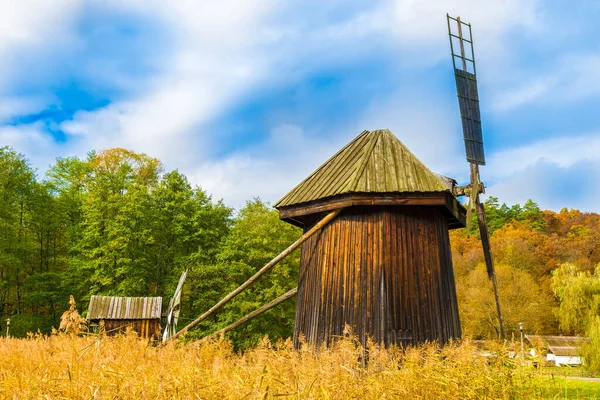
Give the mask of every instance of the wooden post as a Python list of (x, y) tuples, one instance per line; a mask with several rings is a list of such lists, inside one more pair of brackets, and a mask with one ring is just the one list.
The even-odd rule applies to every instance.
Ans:
[(479, 197), (479, 189), (480, 185), (479, 174), (479, 166), (475, 163), (470, 163), (471, 175), (471, 189), (475, 194), (475, 204), (469, 204), (469, 208), (474, 207), (476, 210), (480, 235), (488, 277), (492, 281), (496, 306), (497, 315), (499, 323), (500, 333), (501, 338), (504, 342), (506, 340), (503, 317), (501, 309), (496, 276), (491, 250), (484, 206)]
[(290, 298), (296, 295), (298, 288), (296, 287), (263, 306), (224, 328), (212, 334), (207, 337), (208, 339), (216, 337), (221, 336), (248, 321), (272, 308)]
[(337, 209), (328, 214), (312, 228), (307, 232), (302, 235), (299, 239), (272, 260), (264, 266), (245, 282), (229, 294), (203, 314), (172, 336), (167, 341), (175, 339), (181, 336), (219, 309), (229, 301), (255, 282), (262, 275), (267, 272), (283, 259), (291, 253), (315, 233), (335, 218), (340, 213), (342, 209)]

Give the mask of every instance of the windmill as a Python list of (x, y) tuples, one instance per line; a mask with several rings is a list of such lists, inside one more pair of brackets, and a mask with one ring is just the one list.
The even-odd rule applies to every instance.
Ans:
[[(463, 38), (461, 26), (471, 26), (448, 16), (450, 39), (459, 38), (461, 52), (456, 54), (452, 51), (468, 160), (471, 165), (471, 184), (458, 189), (452, 179), (441, 178), (426, 167), (402, 142), (387, 129), (362, 132), (337, 152), (275, 204), (280, 219), (303, 229), (303, 235), (234, 290), (182, 329), (164, 340), (174, 340), (185, 334), (253, 284), (296, 249), (301, 248), (298, 286), (232, 324), (211, 335), (221, 335), (292, 297), (297, 296), (293, 344), (300, 346), (302, 342), (318, 346), (331, 343), (344, 335), (348, 326), (364, 345), (370, 338), (386, 345), (408, 345), (434, 341), (443, 344), (462, 336), (448, 230), (465, 227), (473, 209), (477, 215), (488, 273), (493, 283), (502, 338), (504, 332), (484, 210), (479, 197), (484, 188), (479, 179), (479, 166), (485, 163), (480, 121), (472, 40)], [(469, 213), (457, 199), (457, 195), (470, 196)], [(450, 21), (456, 21), (459, 27), (457, 36), (450, 29)], [(466, 57), (463, 41), (471, 44), (471, 57)], [(462, 68), (456, 68), (456, 57), (462, 61)]]
[(188, 270), (184, 270), (181, 275), (177, 286), (173, 296), (170, 301), (167, 311), (167, 320), (165, 328), (163, 333), (163, 337), (162, 341), (165, 342), (177, 332), (177, 325), (179, 317), (181, 306), (181, 300), (182, 288), (187, 275)]
[[(470, 165), (470, 184), (464, 187), (457, 188), (457, 195), (469, 195), (469, 200), (467, 211), (467, 223), (470, 224), (472, 214), (475, 210), (477, 219), (488, 276), (492, 280), (501, 339), (505, 339), (504, 324), (499, 299), (496, 275), (492, 259), (484, 206), (480, 200), (479, 194), (484, 193), (485, 187), (480, 180), (479, 165), (485, 165), (485, 160), (481, 120), (477, 84), (477, 79), (471, 24), (460, 21), (460, 17), (454, 18), (447, 14), (448, 31), (454, 70), (465, 144), (466, 158)], [(468, 40), (463, 33), (463, 28), (468, 28)], [(458, 52), (455, 48), (455, 41), (458, 41)], [(470, 54), (466, 53), (470, 48)]]

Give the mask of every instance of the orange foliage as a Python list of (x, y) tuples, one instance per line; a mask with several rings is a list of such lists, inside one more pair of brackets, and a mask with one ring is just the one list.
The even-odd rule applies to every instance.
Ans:
[[(498, 271), (498, 278), (505, 315), (510, 331), (518, 320), (513, 317), (530, 319), (530, 327), (542, 332), (555, 334), (559, 331), (557, 321), (552, 319), (550, 310), (557, 305), (556, 300), (550, 288), (550, 278), (553, 270), (563, 263), (573, 263), (583, 271), (592, 270), (600, 261), (600, 215), (593, 213), (584, 213), (577, 210), (564, 208), (559, 212), (538, 210), (537, 214), (528, 217), (540, 222), (535, 224), (516, 213), (514, 219), (498, 219), (500, 206), (495, 203), (490, 205), (490, 216), (496, 218), (491, 225), (497, 228), (491, 235), (492, 254)], [(480, 313), (480, 317), (465, 326), (470, 334), (483, 337), (490, 336), (490, 327), (494, 325), (495, 305), (491, 296), (491, 286), (484, 282), (485, 270), (483, 255), (478, 234), (467, 236), (465, 230), (455, 230), (450, 233), (452, 254), (456, 277), (461, 315), (468, 316), (472, 320), (473, 314)], [(534, 308), (524, 308), (519, 299), (526, 297), (525, 292), (529, 293), (531, 299), (541, 297)], [(528, 285), (517, 285), (514, 276), (519, 276), (521, 281), (528, 281)], [(505, 280), (510, 278), (512, 289), (507, 287)], [(484, 327), (483, 321), (488, 321), (488, 327)], [(511, 208), (519, 210), (519, 206)]]
[(105, 173), (117, 175), (120, 173), (130, 174), (136, 177), (138, 184), (147, 185), (155, 181), (163, 168), (161, 163), (158, 159), (148, 156), (144, 153), (138, 153), (122, 148), (112, 148), (92, 154), (90, 158), (90, 163), (91, 169), (97, 173)]

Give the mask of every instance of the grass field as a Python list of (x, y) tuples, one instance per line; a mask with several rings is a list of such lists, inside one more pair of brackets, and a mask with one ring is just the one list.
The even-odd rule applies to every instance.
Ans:
[(544, 373), (552, 375), (559, 377), (568, 377), (575, 376), (579, 377), (600, 378), (600, 375), (594, 373), (587, 370), (582, 366), (562, 366), (558, 367), (554, 366), (544, 368)]
[(288, 341), (272, 344), (265, 339), (260, 346), (242, 353), (235, 353), (227, 341), (187, 343), (156, 347), (131, 335), (113, 338), (53, 335), (19, 339), (0, 339), (0, 398), (21, 399), (143, 399), (166, 398), (214, 399), (379, 399), (383, 398), (440, 399), (533, 399), (537, 398), (600, 399), (600, 383), (544, 375), (540, 370), (528, 366), (524, 367), (503, 356), (492, 358), (481, 357), (469, 342), (447, 346), (441, 349), (433, 344), (403, 351), (398, 349), (384, 350), (373, 345), (367, 353), (351, 339), (340, 340), (333, 348), (315, 352), (308, 348), (296, 352)]
[(571, 377), (572, 378), (543, 378), (542, 383), (549, 388), (552, 388), (552, 392), (548, 393), (556, 392), (557, 398), (562, 399), (600, 399), (600, 382), (594, 382), (582, 380)]

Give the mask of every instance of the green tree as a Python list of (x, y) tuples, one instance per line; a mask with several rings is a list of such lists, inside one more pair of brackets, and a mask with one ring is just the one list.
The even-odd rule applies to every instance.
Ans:
[(88, 157), (89, 168), (86, 178), (87, 193), (83, 200), (82, 211), (82, 236), (79, 245), (82, 257), (82, 266), (86, 278), (85, 285), (90, 288), (89, 294), (100, 294), (139, 296), (148, 294), (153, 284), (148, 278), (152, 275), (150, 270), (151, 262), (149, 255), (155, 242), (152, 235), (151, 195), (157, 186), (162, 167), (159, 161), (144, 154), (138, 154), (122, 149), (110, 149), (97, 154), (93, 153)]
[[(193, 293), (197, 293), (194, 303), (197, 309), (205, 311), (238, 286), (296, 240), (301, 233), (299, 229), (279, 220), (277, 211), (256, 199), (247, 203), (235, 219), (229, 235), (225, 239), (217, 257), (217, 263), (213, 265), (200, 265), (194, 270), (195, 282)], [(229, 303), (209, 321), (202, 325), (199, 334), (206, 334), (233, 322), (296, 286), (298, 277), (299, 252), (295, 252), (281, 262), (252, 286)], [(268, 334), (271, 338), (290, 337), (293, 331), (295, 301), (287, 301), (231, 332), (230, 336), (236, 345), (243, 348), (256, 343), (263, 335)]]
[(597, 374), (600, 373), (600, 315), (597, 315), (590, 319), (587, 330), (587, 334), (590, 339), (588, 343), (584, 343), (582, 347), (582, 354), (584, 358), (586, 367), (590, 370)]
[(555, 313), (559, 321), (560, 327), (564, 333), (581, 334), (585, 334), (594, 318), (600, 315), (600, 263), (596, 268), (593, 274), (588, 271), (581, 271), (575, 264), (565, 263), (552, 272), (551, 288), (559, 301), (559, 306), (555, 309)]
[[(155, 243), (152, 254), (156, 285), (155, 291), (156, 295), (171, 296), (174, 290), (181, 272), (193, 265), (209, 265), (215, 263), (219, 247), (223, 239), (229, 232), (232, 210), (224, 205), (221, 201), (216, 202), (200, 188), (193, 189), (185, 176), (176, 171), (172, 171), (162, 178), (157, 188), (153, 193), (153, 235)], [(189, 277), (187, 287), (194, 284), (195, 275), (192, 271)], [(187, 310), (191, 313), (191, 308), (188, 303)]]
[(586, 361), (586, 367), (596, 373), (600, 372), (600, 263), (596, 267), (594, 273), (583, 271), (573, 264), (565, 263), (553, 272), (551, 285), (552, 289), (559, 300), (559, 307), (554, 310), (558, 318), (561, 328), (564, 332), (589, 335), (590, 341), (582, 346), (582, 354)]
[(84, 262), (81, 246), (85, 243), (82, 239), (83, 233), (83, 204), (87, 194), (86, 183), (90, 165), (86, 160), (75, 157), (57, 159), (56, 163), (47, 171), (44, 183), (54, 200), (54, 205), (52, 213), (57, 224), (57, 229), (52, 245), (54, 249), (53, 257), (57, 270), (64, 271), (60, 281), (63, 288), (61, 299), (61, 311), (68, 303), (69, 295), (74, 295), (78, 300), (88, 295), (87, 277), (83, 269)]
[(528, 199), (522, 208), (518, 217), (518, 219), (527, 225), (534, 229), (538, 231), (544, 231), (546, 227), (546, 223), (544, 219), (543, 213), (540, 208), (538, 204), (534, 202), (530, 199)]
[(24, 292), (23, 285), (32, 264), (32, 249), (34, 248), (28, 228), (30, 221), (30, 207), (33, 200), (33, 193), (35, 185), (35, 175), (24, 156), (7, 147), (1, 147), (0, 152), (0, 315), (21, 315), (24, 311)]

